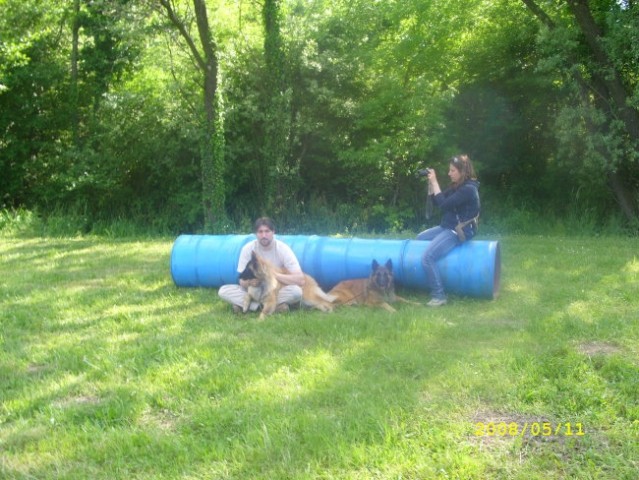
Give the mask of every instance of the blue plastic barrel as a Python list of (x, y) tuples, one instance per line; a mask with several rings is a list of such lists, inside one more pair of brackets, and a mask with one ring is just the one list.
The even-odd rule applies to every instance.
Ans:
[[(342, 280), (369, 277), (373, 258), (382, 264), (391, 258), (396, 283), (404, 287), (418, 289), (429, 289), (427, 279), (421, 263), (421, 257), (429, 242), (425, 241), (326, 237), (322, 236), (278, 235), (275, 237), (290, 246), (297, 257), (304, 272), (314, 277), (323, 288), (328, 290)], [(182, 287), (215, 287), (238, 282), (237, 264), (242, 246), (256, 238), (252, 235), (180, 235), (174, 243), (171, 255), (171, 275), (176, 285)], [(437, 261), (446, 292), (482, 298), (495, 298), (499, 293), (501, 263), (499, 242), (471, 240), (455, 248), (445, 257)]]

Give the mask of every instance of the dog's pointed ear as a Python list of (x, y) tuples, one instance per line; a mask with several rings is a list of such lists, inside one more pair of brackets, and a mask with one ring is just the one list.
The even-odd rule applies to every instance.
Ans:
[(375, 271), (379, 268), (379, 265), (376, 259), (373, 259), (372, 264), (372, 270)]
[(392, 270), (393, 266), (392, 263), (392, 259), (388, 259), (388, 260), (385, 265), (388, 270)]
[(257, 256), (254, 250), (251, 253), (251, 258), (254, 262), (255, 261), (257, 260)]

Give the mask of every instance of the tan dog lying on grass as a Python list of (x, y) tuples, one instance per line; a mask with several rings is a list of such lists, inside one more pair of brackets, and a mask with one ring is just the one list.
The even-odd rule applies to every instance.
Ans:
[(372, 261), (372, 269), (369, 278), (345, 280), (339, 283), (329, 291), (329, 295), (336, 297), (335, 304), (342, 305), (349, 305), (360, 304), (380, 307), (390, 312), (396, 312), (396, 309), (390, 304), (398, 301), (418, 305), (418, 303), (410, 301), (395, 294), (394, 285), (394, 277), (392, 269), (392, 260), (389, 259), (383, 267), (375, 260)]

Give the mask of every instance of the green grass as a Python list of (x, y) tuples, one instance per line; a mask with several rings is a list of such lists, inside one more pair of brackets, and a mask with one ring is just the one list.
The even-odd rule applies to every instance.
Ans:
[[(639, 240), (623, 238), (502, 237), (502, 292), (496, 301), (454, 297), (441, 309), (399, 304), (397, 314), (360, 307), (343, 308), (330, 316), (317, 311), (297, 311), (258, 322), (255, 316), (234, 316), (212, 289), (175, 288), (170, 277), (169, 258), (173, 240), (117, 240), (93, 237), (53, 239), (7, 237), (0, 239), (0, 478), (17, 479), (452, 479), (636, 479), (639, 471)], [(546, 423), (562, 430), (550, 436), (530, 435), (530, 428)], [(482, 424), (502, 425), (502, 435), (476, 435)], [(428, 297), (422, 292), (401, 292), (424, 304)], [(569, 422), (574, 434), (579, 424), (585, 435), (566, 435), (565, 424)], [(507, 425), (521, 432), (526, 424), (524, 436), (503, 434)]]

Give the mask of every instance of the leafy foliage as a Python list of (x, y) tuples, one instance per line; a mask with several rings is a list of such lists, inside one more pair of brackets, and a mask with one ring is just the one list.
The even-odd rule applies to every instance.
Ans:
[[(67, 209), (88, 217), (87, 230), (105, 219), (122, 218), (175, 231), (234, 229), (265, 213), (276, 217), (281, 228), (313, 230), (329, 223), (342, 230), (399, 231), (424, 227), (425, 187), (413, 172), (427, 166), (444, 172), (448, 156), (468, 152), (478, 168), (487, 219), (503, 226), (520, 211), (561, 219), (581, 211), (602, 228), (619, 212), (632, 227), (639, 202), (638, 142), (631, 120), (639, 105), (637, 89), (637, 13), (634, 3), (594, 0), (567, 4), (552, 1), (408, 0), (402, 2), (269, 0), (260, 4), (252, 2), (197, 1), (208, 9), (208, 43), (184, 42), (184, 33), (194, 35), (197, 17), (190, 0), (165, 0), (179, 15), (177, 24), (158, 14), (158, 3), (119, 0), (81, 1), (77, 13), (69, 3), (4, 0), (0, 29), (0, 207), (29, 208), (46, 214)], [(78, 25), (77, 76), (72, 76), (74, 27)], [(616, 98), (610, 79), (616, 76), (625, 90), (623, 102)], [(594, 44), (584, 28), (591, 17), (599, 33)], [(207, 77), (206, 61), (215, 57), (219, 74)]]

